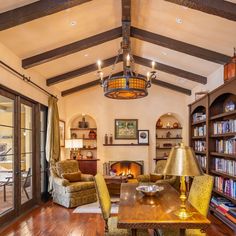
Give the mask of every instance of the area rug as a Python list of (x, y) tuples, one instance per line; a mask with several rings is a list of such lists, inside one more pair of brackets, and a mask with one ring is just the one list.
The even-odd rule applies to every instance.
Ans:
[[(101, 209), (98, 201), (93, 203), (92, 203), (81, 206), (79, 206), (72, 212), (75, 213), (101, 213)], [(111, 212), (113, 214), (117, 214), (118, 212), (119, 202), (118, 204), (119, 198), (112, 198), (112, 202), (116, 202), (114, 203), (112, 203)]]

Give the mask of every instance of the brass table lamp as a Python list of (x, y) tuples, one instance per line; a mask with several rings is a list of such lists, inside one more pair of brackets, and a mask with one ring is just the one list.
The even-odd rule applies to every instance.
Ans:
[(194, 153), (191, 147), (186, 146), (182, 143), (178, 146), (176, 146), (172, 148), (168, 158), (167, 161), (166, 165), (163, 172), (164, 175), (169, 175), (180, 176), (181, 181), (179, 182), (181, 183), (180, 188), (181, 193), (180, 195), (181, 203), (179, 212), (174, 213), (182, 219), (186, 219), (192, 215), (192, 213), (186, 210), (186, 202), (187, 198), (186, 195), (186, 191), (185, 176), (194, 176), (203, 175), (203, 172), (199, 165)]

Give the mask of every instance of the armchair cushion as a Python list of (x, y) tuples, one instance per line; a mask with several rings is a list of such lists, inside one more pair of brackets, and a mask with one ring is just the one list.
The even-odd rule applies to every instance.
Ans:
[(77, 192), (82, 190), (91, 189), (95, 189), (95, 185), (94, 182), (76, 182), (72, 183), (68, 183), (70, 184), (66, 187), (66, 192), (70, 193)]
[(62, 177), (62, 174), (67, 173), (71, 173), (80, 171), (79, 170), (78, 161), (74, 160), (67, 160), (63, 161), (60, 161), (56, 163), (56, 171), (58, 176), (61, 177)]
[(163, 177), (163, 175), (152, 173), (154, 174), (150, 174), (150, 182), (155, 182), (162, 179)]
[(63, 178), (68, 180), (70, 182), (76, 182), (81, 181), (81, 173), (79, 170), (78, 172), (68, 173), (63, 173), (62, 176)]

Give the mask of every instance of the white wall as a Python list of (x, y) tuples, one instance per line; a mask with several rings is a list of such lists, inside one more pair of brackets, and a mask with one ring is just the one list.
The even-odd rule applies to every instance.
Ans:
[[(3, 67), (0, 64), (0, 84), (1, 84), (26, 96), (45, 105), (49, 104), (48, 103), (48, 95), (38, 89), (33, 87), (29, 84), (25, 82), (11, 73)], [(57, 90), (46, 86), (45, 78), (43, 78), (40, 74), (33, 71), (33, 69), (24, 70), (21, 65), (21, 59), (18, 57), (11, 51), (2, 44), (0, 42), (0, 60), (7, 64), (22, 74), (23, 74), (27, 77), (31, 77), (31, 80), (45, 89), (56, 96), (60, 99), (60, 92)], [(63, 118), (65, 117), (64, 113), (64, 109), (63, 100), (59, 99), (58, 104), (61, 117)]]
[(193, 88), (195, 89), (192, 90), (192, 95), (187, 99), (188, 104), (192, 103), (195, 99), (195, 94), (196, 92), (207, 91), (209, 92), (215, 89), (224, 83), (224, 66), (221, 66), (221, 67), (207, 77), (207, 83), (208, 84), (204, 85), (201, 84)]
[[(187, 141), (187, 122), (188, 118), (187, 114), (188, 110), (186, 105), (187, 103), (187, 96), (176, 92), (153, 85), (149, 90), (149, 95), (145, 98), (141, 99), (124, 101), (111, 99), (104, 97), (102, 89), (98, 86), (93, 87), (88, 89), (63, 98), (65, 106), (66, 124), (66, 137), (70, 139), (70, 131), (71, 123), (77, 115), (84, 113), (90, 115), (95, 119), (97, 126), (97, 149), (98, 158), (100, 158), (99, 165), (99, 171), (102, 171), (102, 165), (104, 162), (118, 160), (144, 160), (145, 164), (145, 172), (149, 172), (154, 167), (155, 149), (156, 144), (155, 133), (156, 133), (155, 126), (159, 117), (169, 112), (175, 113), (183, 126), (183, 133), (184, 141)], [(131, 119), (138, 119), (138, 129), (148, 129), (150, 132), (150, 146), (141, 146), (127, 147), (123, 146), (119, 147), (107, 147), (103, 146), (105, 133), (114, 135), (114, 120), (118, 118)], [(114, 140), (114, 143), (124, 143), (124, 140)], [(68, 151), (66, 151), (65, 157), (68, 158)], [(136, 142), (129, 139), (129, 143)]]

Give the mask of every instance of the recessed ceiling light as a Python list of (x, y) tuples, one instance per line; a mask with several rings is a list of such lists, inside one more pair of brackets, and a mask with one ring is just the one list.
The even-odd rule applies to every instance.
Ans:
[(183, 23), (181, 18), (176, 18), (176, 23), (178, 24), (182, 24)]
[(167, 53), (163, 51), (164, 52), (160, 52), (165, 56), (167, 55)]
[(70, 26), (74, 26), (78, 23), (77, 22), (73, 20), (73, 21), (70, 22)]
[(88, 54), (84, 54), (84, 57), (88, 57)]
[(173, 114), (169, 112), (168, 111), (167, 115), (170, 116)]

